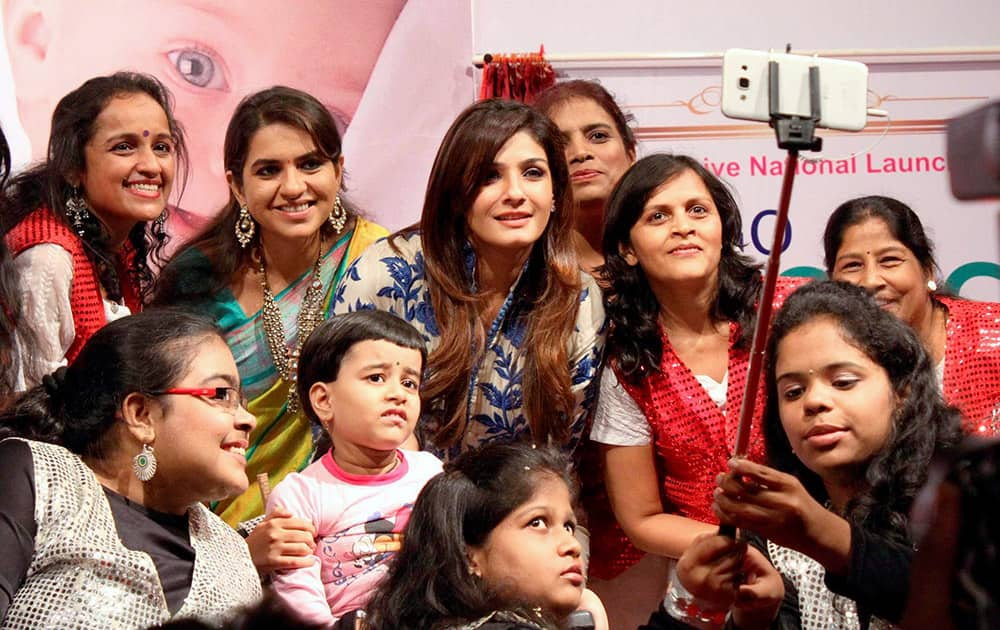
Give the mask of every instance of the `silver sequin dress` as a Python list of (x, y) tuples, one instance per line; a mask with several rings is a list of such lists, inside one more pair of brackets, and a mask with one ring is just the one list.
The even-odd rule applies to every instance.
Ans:
[[(767, 550), (773, 565), (780, 573), (794, 585), (797, 591), (801, 630), (857, 630), (861, 627), (856, 603), (851, 599), (834, 593), (827, 588), (825, 582), (826, 569), (815, 560), (797, 551), (789, 549), (768, 541)], [(872, 617), (869, 626), (870, 630), (886, 630), (895, 627), (884, 620)]]
[[(167, 621), (171, 617), (155, 565), (148, 554), (128, 549), (120, 541), (107, 497), (91, 470), (75, 455), (60, 446), (29, 441), (34, 468), (36, 533), (34, 555), (22, 586), (16, 592), (1, 627), (16, 629), (87, 629), (96, 628), (139, 629)], [(190, 593), (173, 618), (196, 617), (217, 624), (235, 608), (257, 602), (262, 592), (245, 540), (201, 504), (188, 509), (191, 544), (196, 553)]]

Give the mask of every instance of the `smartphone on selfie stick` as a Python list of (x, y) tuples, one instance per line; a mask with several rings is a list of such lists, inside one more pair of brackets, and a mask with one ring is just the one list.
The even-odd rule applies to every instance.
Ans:
[[(771, 122), (775, 114), (809, 119), (814, 111), (818, 112), (816, 127), (859, 132), (867, 123), (868, 70), (866, 65), (859, 62), (802, 55), (776, 53), (735, 48), (725, 51), (723, 58), (722, 111), (727, 117), (754, 121)], [(812, 68), (818, 69), (821, 79), (816, 95), (819, 100), (818, 107), (814, 107), (812, 102), (813, 92), (810, 88), (810, 73)], [(780, 80), (774, 93), (771, 83), (775, 79), (772, 66), (780, 70)], [(777, 105), (771, 94), (777, 94)]]
[[(722, 112), (729, 117), (768, 122), (775, 130), (778, 146), (787, 152), (772, 244), (758, 307), (734, 453), (737, 458), (746, 454), (773, 306), (773, 300), (799, 150), (820, 151), (823, 141), (814, 134), (818, 127), (855, 131), (863, 129), (867, 120), (867, 66), (858, 62), (732, 48), (724, 53)], [(735, 538), (735, 527), (722, 523), (719, 533)]]

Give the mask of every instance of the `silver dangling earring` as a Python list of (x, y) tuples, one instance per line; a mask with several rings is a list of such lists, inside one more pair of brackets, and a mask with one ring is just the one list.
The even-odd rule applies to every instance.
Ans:
[(557, 207), (555, 202), (553, 202), (553, 204), (550, 210), (551, 213), (555, 213), (557, 211)]
[(240, 208), (237, 222), (235, 226), (235, 235), (241, 249), (245, 249), (250, 242), (255, 233), (255, 224), (251, 216), (248, 211), (247, 207), (244, 203)]
[(347, 217), (347, 212), (338, 193), (336, 196), (333, 210), (329, 216), (328, 220), (336, 233), (339, 234), (343, 229), (346, 223)]
[(928, 280), (927, 285), (928, 290), (933, 293), (933, 292), (937, 291), (938, 288), (936, 282), (932, 279), (933, 280)]
[(133, 471), (136, 477), (142, 482), (147, 482), (153, 478), (156, 472), (157, 466), (157, 461), (152, 448), (148, 444), (144, 444), (141, 452), (133, 457)]
[(165, 207), (158, 217), (154, 220), (153, 224), (156, 231), (162, 231), (164, 228), (167, 216), (167, 210)]
[(73, 188), (72, 194), (66, 202), (65, 207), (68, 219), (75, 230), (82, 237), (84, 233), (84, 222), (89, 216), (89, 209), (81, 193), (81, 188), (78, 186)]

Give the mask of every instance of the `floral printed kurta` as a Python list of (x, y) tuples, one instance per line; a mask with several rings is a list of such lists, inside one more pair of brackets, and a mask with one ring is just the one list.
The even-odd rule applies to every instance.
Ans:
[[(439, 420), (433, 413), (433, 402), (425, 406), (418, 431), (424, 448), (446, 461), (462, 452), (489, 442), (523, 440), (531, 434), (523, 409), (522, 378), (527, 350), (525, 346), (532, 305), (521, 286), (521, 280), (529, 269), (525, 269), (511, 290), (486, 335), (485, 350), (474, 364), (466, 404), (467, 427), (458, 444), (448, 448), (438, 447), (427, 438), (435, 433)], [(406, 320), (422, 333), (431, 351), (436, 347), (440, 334), (426, 282), (420, 234), (416, 232), (394, 240), (399, 253), (383, 238), (364, 252), (345, 274), (335, 296), (334, 314), (364, 309), (377, 309), (390, 312)], [(567, 454), (574, 456), (586, 430), (598, 383), (597, 374), (605, 337), (604, 314), (600, 291), (590, 276), (581, 272), (582, 289), (575, 330), (568, 341), (567, 356), (576, 403), (570, 438), (567, 443), (559, 445)], [(468, 278), (474, 278), (475, 258), (471, 248), (467, 248)]]

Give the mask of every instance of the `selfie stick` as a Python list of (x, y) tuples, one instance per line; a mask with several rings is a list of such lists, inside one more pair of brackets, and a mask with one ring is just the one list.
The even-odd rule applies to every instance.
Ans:
[[(775, 288), (780, 264), (780, 258), (787, 222), (792, 188), (797, 166), (799, 150), (819, 151), (822, 147), (822, 139), (815, 137), (815, 130), (821, 116), (820, 105), (819, 70), (817, 65), (809, 68), (810, 118), (779, 114), (779, 69), (777, 61), (769, 61), (769, 95), (770, 125), (775, 129), (779, 148), (787, 150), (778, 210), (776, 216), (773, 240), (767, 264), (763, 288), (759, 299), (745, 387), (740, 410), (740, 418), (734, 451), (734, 457), (744, 457), (747, 451), (759, 382), (762, 369), (772, 313)], [(735, 537), (735, 526), (721, 524), (719, 534)]]

